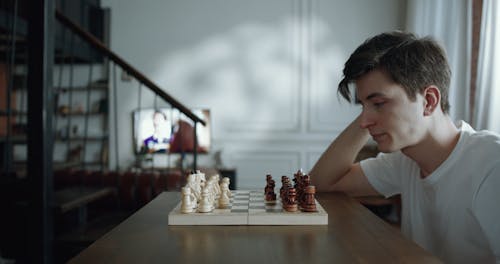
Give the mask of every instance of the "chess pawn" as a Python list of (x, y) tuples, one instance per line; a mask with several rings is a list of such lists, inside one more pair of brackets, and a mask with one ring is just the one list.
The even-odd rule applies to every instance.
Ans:
[(194, 212), (194, 207), (193, 203), (197, 203), (192, 200), (191, 188), (189, 187), (183, 187), (182, 190), (182, 198), (181, 209), (181, 213), (190, 213)]
[(213, 202), (210, 201), (210, 195), (208, 189), (209, 188), (203, 188), (201, 196), (201, 200), (198, 207), (198, 211), (202, 213), (208, 213), (213, 211)]
[(287, 196), (285, 201), (283, 204), (283, 209), (284, 209), (288, 212), (294, 212), (298, 211), (298, 205), (296, 199), (296, 189), (292, 187), (288, 189)]
[(232, 197), (232, 193), (229, 188), (230, 183), (230, 179), (228, 177), (224, 177), (222, 180), (223, 183), (227, 184), (228, 187), (227, 194), (230, 199)]
[(229, 189), (227, 183), (223, 182), (220, 185), (221, 190), (221, 194), (219, 199), (218, 202), (218, 207), (222, 209), (227, 208), (228, 208), (230, 204), (230, 200), (228, 195)]
[(302, 207), (302, 211), (307, 212), (317, 212), (315, 200), (315, 195), (316, 189), (315, 191), (315, 186), (311, 185), (310, 185), (306, 187), (304, 191), (304, 203)]

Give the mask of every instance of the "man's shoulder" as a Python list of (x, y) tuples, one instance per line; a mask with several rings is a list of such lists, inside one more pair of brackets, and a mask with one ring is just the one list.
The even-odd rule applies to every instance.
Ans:
[(470, 138), (478, 141), (481, 142), (487, 143), (500, 145), (500, 135), (497, 133), (487, 130), (480, 130), (482, 131), (477, 131), (473, 133), (470, 134)]
[(500, 134), (492, 131), (486, 130), (479, 130), (477, 131), (471, 127), (467, 122), (461, 121), (458, 125), (461, 130), (462, 135), (464, 135), (466, 140), (468, 143), (479, 144), (483, 144), (500, 146)]
[[(460, 151), (461, 152), (460, 159), (456, 162), (462, 166), (468, 166), (473, 168), (477, 172), (474, 178), (480, 182), (482, 182), (488, 177), (495, 177), (500, 178), (500, 135), (490, 131), (482, 130), (469, 134), (463, 147)], [(480, 177), (481, 174), (484, 177)]]
[(500, 135), (494, 132), (485, 130), (477, 131), (468, 134), (465, 144), (466, 149), (470, 150), (474, 152), (478, 151), (482, 153), (483, 155), (487, 154), (491, 154), (495, 158), (500, 160), (498, 153), (500, 153)]

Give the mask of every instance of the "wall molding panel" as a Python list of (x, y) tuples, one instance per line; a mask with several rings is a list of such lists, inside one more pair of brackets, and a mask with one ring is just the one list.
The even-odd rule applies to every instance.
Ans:
[(278, 184), (282, 175), (291, 175), (292, 172), (300, 168), (300, 152), (290, 151), (246, 151), (243, 150), (231, 153), (229, 162), (239, 169), (237, 169), (238, 178), (237, 182), (238, 188), (254, 188), (265, 187), (265, 175), (271, 173)]
[[(336, 87), (342, 75), (343, 64), (353, 50), (367, 38), (384, 31), (401, 29), (405, 27), (406, 1), (394, 0), (360, 1), (330, 0), (231, 0), (215, 0), (202, 2), (193, 0), (173, 1), (124, 1), (102, 0), (102, 6), (111, 8), (111, 49), (124, 56), (128, 61), (175, 98), (190, 108), (207, 108), (211, 110), (211, 125), (212, 146), (211, 153), (199, 156), (198, 165), (203, 168), (213, 166), (215, 152), (221, 152), (223, 166), (237, 169), (238, 184), (244, 187), (263, 188), (265, 173), (270, 172), (277, 175), (292, 174), (298, 169), (310, 170), (318, 158), (331, 142), (359, 113), (359, 107), (350, 105), (337, 96)], [(117, 96), (119, 133), (117, 138), (120, 168), (125, 169), (133, 165), (136, 159), (132, 146), (131, 112), (137, 107), (137, 82), (120, 82)], [(155, 105), (155, 95), (145, 92), (142, 98), (142, 107)], [(155, 165), (169, 164), (168, 157), (157, 155)], [(115, 167), (115, 152), (109, 151), (110, 169)], [(129, 18), (136, 17), (138, 10), (148, 15), (138, 20)], [(114, 149), (115, 139), (111, 136), (109, 149)], [(109, 130), (114, 131), (114, 124), (110, 124)], [(158, 101), (159, 107), (166, 104)]]

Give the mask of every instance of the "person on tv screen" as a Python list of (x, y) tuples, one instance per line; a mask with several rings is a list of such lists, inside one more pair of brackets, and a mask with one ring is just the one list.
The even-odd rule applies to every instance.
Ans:
[(147, 153), (164, 152), (168, 149), (169, 145), (170, 136), (168, 123), (167, 120), (167, 116), (163, 112), (159, 111), (155, 111), (152, 118), (153, 124), (153, 134), (143, 140), (143, 147)]

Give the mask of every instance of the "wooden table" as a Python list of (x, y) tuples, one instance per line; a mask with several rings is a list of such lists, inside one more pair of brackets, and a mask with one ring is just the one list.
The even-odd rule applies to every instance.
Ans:
[(72, 259), (69, 263), (242, 263), (441, 263), (439, 260), (408, 239), (404, 238), (398, 230), (384, 222), (354, 200), (341, 193), (318, 194), (317, 198), (329, 215), (329, 224), (325, 226), (168, 226), (168, 213), (180, 200), (180, 193), (164, 192), (133, 215)]

